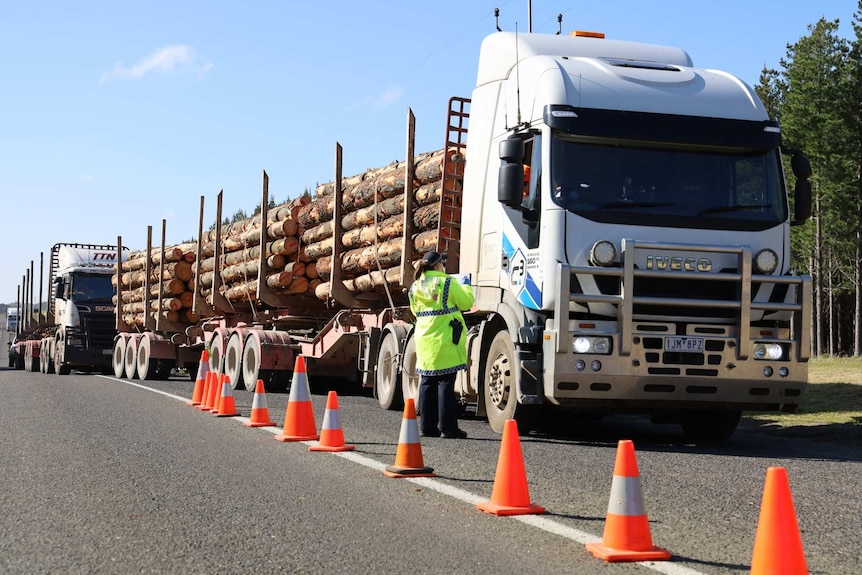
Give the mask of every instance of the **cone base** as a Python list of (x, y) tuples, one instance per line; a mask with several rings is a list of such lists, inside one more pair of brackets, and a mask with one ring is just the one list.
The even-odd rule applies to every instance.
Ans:
[(670, 552), (660, 547), (653, 547), (648, 550), (640, 551), (615, 549), (604, 546), (601, 542), (586, 543), (586, 548), (591, 554), (608, 562), (622, 562), (626, 561), (630, 562), (660, 560), (668, 560), (672, 557)]
[(512, 506), (493, 503), (489, 501), (488, 502), (480, 503), (475, 506), (480, 510), (492, 514), (500, 516), (505, 516), (531, 514), (541, 514), (545, 513), (546, 509), (539, 505), (532, 503), (526, 506)]
[(291, 436), (282, 434), (281, 434), (275, 436), (275, 439), (282, 442), (297, 442), (301, 441), (318, 440), (320, 435)]
[(239, 412), (227, 413), (215, 413), (215, 412), (212, 414), (218, 417), (231, 417), (240, 415)]
[(433, 468), (429, 467), (412, 468), (408, 468), (389, 466), (384, 469), (383, 474), (388, 477), (398, 478), (415, 477), (437, 477), (433, 472)]
[(187, 400), (186, 403), (187, 405), (194, 406), (198, 406), (202, 403), (199, 401)]
[(278, 424), (272, 421), (268, 422), (256, 422), (248, 421), (243, 424), (244, 426), (249, 427), (263, 427), (278, 426)]
[(355, 445), (347, 444), (339, 446), (331, 446), (319, 445), (309, 446), (309, 451), (332, 452), (339, 452), (355, 450)]

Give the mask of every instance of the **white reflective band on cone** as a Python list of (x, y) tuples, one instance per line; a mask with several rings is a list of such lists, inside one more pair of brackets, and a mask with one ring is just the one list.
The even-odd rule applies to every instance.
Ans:
[(625, 516), (635, 516), (646, 515), (639, 477), (614, 476), (612, 480), (611, 493), (608, 508), (608, 513), (611, 514)]

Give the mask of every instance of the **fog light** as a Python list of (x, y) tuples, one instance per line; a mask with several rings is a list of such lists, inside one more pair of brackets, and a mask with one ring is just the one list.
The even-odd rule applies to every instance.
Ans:
[(616, 249), (615, 244), (607, 240), (600, 240), (593, 245), (590, 254), (590, 261), (593, 265), (607, 267), (614, 263), (616, 256)]
[(779, 373), (780, 377), (785, 378), (789, 376), (789, 369), (786, 367), (782, 367), (779, 369)]
[(584, 360), (576, 360), (575, 367), (577, 371), (582, 371), (585, 369), (586, 365)]
[(589, 339), (585, 337), (576, 337), (573, 342), (573, 349), (575, 353), (588, 353), (591, 347), (591, 343)]
[(763, 370), (763, 373), (765, 377), (771, 377), (773, 374), (773, 370), (770, 366), (766, 366)]
[(758, 251), (754, 258), (754, 267), (760, 274), (768, 275), (772, 274), (776, 269), (778, 265), (778, 256), (772, 249), (764, 249), (759, 251)]
[(601, 370), (602, 366), (601, 362), (598, 360), (593, 360), (591, 363), (591, 368), (593, 371), (597, 371)]

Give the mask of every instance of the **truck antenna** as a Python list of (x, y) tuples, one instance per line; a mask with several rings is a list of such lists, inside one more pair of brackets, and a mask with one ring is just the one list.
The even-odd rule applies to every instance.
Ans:
[(520, 91), (519, 64), (519, 49), (518, 28), (517, 21), (515, 24), (515, 48), (516, 60), (515, 64), (516, 80), (516, 97), (517, 115), (516, 130), (521, 124)]
[(558, 30), (556, 34), (556, 35), (560, 35), (562, 30), (562, 13), (557, 14)]
[(528, 6), (528, 33), (532, 33), (532, 0), (528, 0), (527, 4)]
[(499, 25), (499, 16), (500, 12), (499, 8), (495, 8), (494, 11), (495, 21), (496, 31), (501, 32), (502, 30)]

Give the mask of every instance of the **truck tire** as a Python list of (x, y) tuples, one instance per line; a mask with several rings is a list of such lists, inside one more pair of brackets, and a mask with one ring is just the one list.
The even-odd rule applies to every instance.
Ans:
[(420, 377), (416, 372), (417, 359), (415, 341), (411, 334), (404, 348), (402, 360), (401, 378), (402, 396), (404, 400), (411, 398), (414, 400), (414, 404), (417, 415), (420, 411), (419, 400), (419, 389)]
[(518, 403), (517, 398), (519, 367), (514, 346), (508, 331), (500, 330), (492, 340), (485, 361), (484, 369), (483, 393), (486, 415), (491, 428), (498, 433), (502, 433), (506, 420), (515, 419), (518, 424), (519, 435), (529, 434), (535, 424), (538, 411), (537, 406), (529, 406)]
[(401, 375), (399, 358), (401, 357), (397, 335), (393, 332), (387, 332), (383, 338), (378, 352), (375, 376), (374, 395), (381, 407), (388, 410), (397, 410), (403, 407)]
[(129, 379), (137, 379), (137, 354), (138, 338), (130, 337), (127, 342), (124, 356), (125, 370), (126, 374)]
[(686, 414), (681, 421), (681, 426), (688, 439), (695, 442), (716, 442), (728, 439), (735, 431), (740, 421), (742, 413), (741, 411), (698, 411)]
[(63, 346), (61, 341), (57, 341), (54, 350), (54, 370), (57, 375), (65, 376), (71, 374), (71, 366), (64, 362)]
[(121, 379), (126, 377), (125, 364), (125, 354), (127, 342), (127, 337), (120, 336), (115, 341), (112, 356), (112, 365), (114, 376)]
[(236, 331), (231, 334), (224, 350), (224, 360), (223, 367), (225, 375), (229, 376), (232, 390), (245, 390), (242, 366), (242, 356), (244, 344), (244, 336), (240, 331)]

